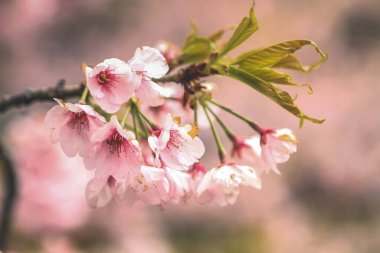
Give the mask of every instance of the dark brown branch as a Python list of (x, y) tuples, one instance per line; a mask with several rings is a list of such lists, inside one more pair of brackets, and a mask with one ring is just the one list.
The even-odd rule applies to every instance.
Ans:
[(199, 64), (194, 64), (187, 67), (178, 71), (176, 74), (165, 76), (159, 79), (154, 79), (153, 81), (165, 83), (166, 82), (173, 82), (183, 84), (191, 82), (189, 81), (200, 79), (198, 78), (209, 76), (217, 73), (208, 73), (206, 72), (206, 68), (207, 64), (206, 63), (203, 63)]
[(0, 252), (6, 252), (7, 248), (7, 243), (9, 235), (9, 231), (11, 226), (13, 210), (14, 206), (17, 196), (17, 177), (12, 163), (8, 156), (7, 156), (3, 147), (0, 142), (0, 160), (2, 164), (3, 170), (3, 174), (2, 172), (4, 191), (4, 199), (1, 204), (3, 204), (1, 212), (0, 229)]
[(54, 98), (58, 98), (65, 99), (75, 97), (79, 97), (82, 93), (84, 89), (84, 83), (80, 83), (79, 85), (69, 87), (65, 85), (65, 80), (60, 80), (54, 87), (50, 87), (42, 89), (34, 90), (26, 90), (25, 92), (15, 95), (11, 96), (7, 95), (0, 98), (0, 113), (4, 112), (11, 108), (30, 105), (34, 102), (39, 101), (50, 101)]

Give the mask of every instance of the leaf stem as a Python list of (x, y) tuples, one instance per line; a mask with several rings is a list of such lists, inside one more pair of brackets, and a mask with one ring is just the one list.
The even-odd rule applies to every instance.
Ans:
[(257, 132), (261, 135), (265, 133), (265, 130), (261, 128), (258, 124), (244, 116), (236, 112), (231, 109), (220, 104), (212, 100), (209, 100), (209, 102), (217, 106), (223, 110), (231, 114), (240, 119), (246, 123), (251, 127)]

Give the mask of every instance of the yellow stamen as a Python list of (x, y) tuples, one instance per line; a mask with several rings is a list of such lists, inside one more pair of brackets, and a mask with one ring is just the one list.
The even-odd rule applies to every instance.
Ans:
[(197, 135), (198, 137), (198, 135), (200, 131), (197, 125), (195, 124), (191, 124), (192, 127), (191, 130), (188, 131), (188, 134), (194, 139)]

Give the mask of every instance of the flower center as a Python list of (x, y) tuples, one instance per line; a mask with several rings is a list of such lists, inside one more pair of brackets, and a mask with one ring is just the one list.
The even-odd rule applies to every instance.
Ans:
[(85, 112), (81, 111), (76, 113), (72, 112), (70, 115), (70, 120), (69, 118), (68, 125), (73, 129), (75, 129), (79, 131), (79, 132), (84, 130), (87, 131), (89, 130), (89, 121)]
[(135, 71), (136, 74), (142, 77), (145, 75), (145, 71)]
[(104, 71), (99, 72), (96, 76), (98, 81), (101, 85), (107, 85), (111, 80), (111, 76), (108, 70)]
[(183, 139), (182, 137), (177, 130), (170, 130), (170, 138), (168, 144), (172, 145), (173, 146), (178, 149), (181, 145), (182, 147), (182, 139)]
[(129, 142), (116, 131), (106, 140), (107, 145), (108, 143), (110, 153), (117, 153), (118, 155), (123, 152), (126, 152), (128, 143)]
[(107, 183), (109, 187), (114, 188), (116, 184), (116, 180), (113, 176), (109, 176), (107, 180)]

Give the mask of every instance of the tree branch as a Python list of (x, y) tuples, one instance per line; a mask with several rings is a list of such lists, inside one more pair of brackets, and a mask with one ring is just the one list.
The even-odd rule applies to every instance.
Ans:
[(7, 95), (0, 98), (0, 113), (2, 113), (13, 107), (27, 106), (37, 101), (50, 101), (54, 98), (60, 98), (65, 99), (75, 97), (79, 97), (83, 91), (85, 85), (83, 82), (78, 85), (70, 87), (65, 86), (65, 80), (60, 80), (54, 87), (50, 87), (36, 90), (27, 90), (19, 94), (11, 96)]
[[(78, 85), (67, 87), (64, 80), (60, 80), (54, 87), (50, 87), (41, 89), (31, 90), (27, 90), (24, 92), (11, 96), (7, 95), (0, 98), (0, 114), (12, 108), (16, 107), (27, 106), (35, 102), (50, 101), (54, 98), (67, 99), (67, 98), (80, 97), (85, 87), (85, 83), (83, 82)], [(167, 75), (161, 78), (157, 79), (153, 79), (153, 81), (162, 83), (171, 82), (182, 84), (187, 92), (193, 93), (194, 91), (191, 85), (191, 81), (196, 80), (200, 78), (212, 75), (217, 73), (212, 71), (209, 73), (205, 72), (206, 66), (205, 62), (200, 64), (194, 64), (180, 70), (176, 74)]]
[(9, 234), (10, 227), (12, 220), (13, 209), (17, 196), (17, 177), (12, 163), (8, 156), (7, 156), (3, 147), (0, 142), (0, 160), (2, 164), (3, 169), (3, 173), (4, 197), (3, 204), (1, 212), (0, 229), (0, 252), (6, 252), (7, 248), (7, 242)]

